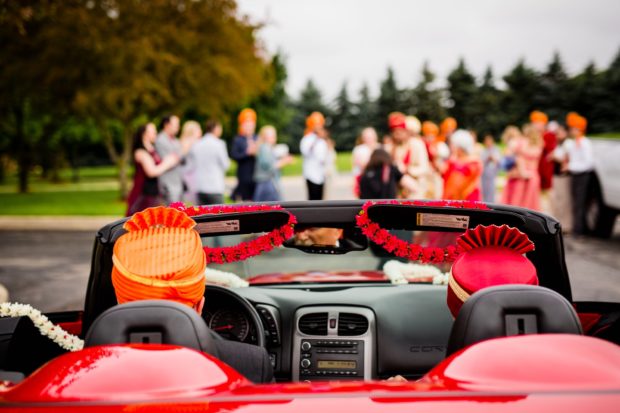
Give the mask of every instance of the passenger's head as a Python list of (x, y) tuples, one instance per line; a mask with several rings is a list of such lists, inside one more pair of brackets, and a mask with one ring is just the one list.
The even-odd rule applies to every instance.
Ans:
[(199, 234), (193, 229), (195, 222), (184, 213), (172, 208), (159, 207), (148, 209), (136, 214), (122, 226), (128, 231), (115, 242), (113, 253), (112, 281), (119, 304), (138, 300), (161, 299), (175, 301), (193, 308), (200, 312), (204, 302), (206, 260)]
[(180, 126), (180, 122), (179, 118), (175, 115), (167, 115), (162, 118), (160, 125), (160, 129), (164, 132), (170, 137), (174, 137), (178, 134)]

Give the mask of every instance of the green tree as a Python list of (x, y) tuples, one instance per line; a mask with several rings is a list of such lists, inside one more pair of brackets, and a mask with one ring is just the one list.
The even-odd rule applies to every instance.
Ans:
[(279, 53), (272, 58), (270, 65), (274, 78), (273, 85), (270, 90), (262, 94), (250, 104), (248, 106), (253, 108), (257, 111), (258, 119), (258, 128), (267, 125), (273, 125), (278, 131), (278, 141), (289, 145), (293, 144), (293, 138), (288, 132), (288, 127), (295, 114), (295, 110), (292, 106), (292, 102), (286, 91), (287, 70), (284, 57)]
[(467, 68), (463, 58), (461, 58), (458, 63), (457, 67), (450, 72), (447, 78), (448, 84), (448, 91), (451, 105), (448, 110), (450, 116), (454, 117), (461, 126), (467, 128), (472, 127), (473, 121), (473, 115), (471, 109), (471, 104), (477, 93), (477, 89), (475, 77)]
[(356, 108), (349, 98), (347, 85), (346, 81), (342, 86), (340, 91), (335, 100), (331, 126), (331, 133), (332, 137), (335, 141), (338, 150), (350, 150), (354, 147), (356, 138), (358, 133), (359, 123), (359, 119), (355, 114)]
[(471, 109), (472, 123), (470, 127), (477, 131), (480, 138), (487, 134), (491, 134), (497, 137), (506, 125), (505, 115), (501, 109), (502, 93), (495, 85), (493, 71), (489, 65), (486, 70), (476, 95), (471, 102)]
[(360, 129), (368, 126), (379, 127), (375, 123), (377, 118), (376, 113), (376, 104), (371, 97), (368, 85), (364, 82), (359, 92), (359, 100), (355, 104), (355, 108), (354, 113), (357, 117), (357, 122)]
[(529, 114), (532, 110), (544, 108), (538, 108), (536, 102), (542, 101), (539, 97), (542, 90), (538, 73), (533, 69), (527, 66), (523, 60), (520, 60), (514, 68), (502, 78), (507, 86), (502, 105), (501, 106), (506, 114), (506, 123), (520, 125), (529, 120)]
[[(595, 113), (596, 117), (592, 114), (593, 118), (590, 123), (589, 130), (593, 132), (616, 131), (620, 131), (620, 116), (618, 116), (618, 108), (620, 108), (620, 48), (607, 70), (601, 74), (600, 81), (597, 88), (598, 93), (594, 93), (593, 98), (597, 100), (593, 104), (592, 109), (596, 108)], [(584, 110), (584, 116), (588, 116), (588, 111)]]
[(409, 112), (418, 117), (421, 121), (428, 120), (437, 122), (446, 117), (446, 111), (441, 102), (442, 98), (442, 90), (433, 87), (433, 85), (436, 79), (436, 75), (432, 71), (429, 66), (428, 62), (425, 62), (422, 67), (420, 80), (416, 87), (410, 93), (410, 98), (411, 106)]
[(538, 101), (534, 103), (542, 110), (546, 112), (550, 119), (559, 119), (567, 112), (568, 94), (569, 89), (568, 84), (568, 77), (559, 53), (555, 52), (552, 60), (547, 67), (546, 71), (540, 76), (541, 90), (538, 96)]
[(306, 117), (311, 113), (315, 111), (321, 112), (326, 118), (328, 126), (330, 126), (330, 120), (331, 112), (324, 102), (322, 93), (312, 79), (308, 79), (307, 83), (300, 93), (299, 98), (292, 104), (295, 111), (294, 115), (285, 132), (291, 136), (291, 148), (294, 152), (298, 152), (299, 148), (299, 142), (304, 134)]
[(376, 116), (375, 125), (379, 132), (383, 134), (388, 132), (387, 122), (388, 116), (391, 112), (398, 111), (406, 112), (408, 108), (403, 91), (399, 89), (395, 78), (393, 69), (388, 66), (386, 77), (380, 84), (380, 92), (376, 102)]

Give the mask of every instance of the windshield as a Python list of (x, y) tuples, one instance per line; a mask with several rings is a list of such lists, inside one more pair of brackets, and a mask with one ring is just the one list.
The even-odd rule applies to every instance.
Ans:
[[(252, 284), (266, 284), (352, 282), (360, 282), (405, 283), (409, 282), (445, 284), (451, 263), (412, 263), (389, 252), (379, 245), (369, 242), (369, 246), (362, 250), (352, 251), (342, 254), (330, 252), (326, 253), (309, 253), (302, 250), (304, 246), (291, 243), (289, 247), (282, 246), (260, 255), (236, 262), (223, 264), (208, 263), (207, 268), (207, 280), (217, 283), (221, 278), (220, 271), (232, 274)], [(392, 230), (391, 234), (407, 242), (425, 247), (443, 247), (454, 245), (459, 232), (416, 231)], [(259, 236), (255, 235), (232, 235), (203, 238), (203, 245), (210, 247), (231, 247)], [(300, 239), (297, 233), (293, 240)], [(244, 285), (232, 283), (232, 286)]]

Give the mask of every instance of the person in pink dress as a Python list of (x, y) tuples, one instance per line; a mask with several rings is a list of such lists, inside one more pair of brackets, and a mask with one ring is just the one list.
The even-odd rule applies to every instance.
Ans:
[(508, 150), (515, 158), (515, 166), (507, 172), (507, 182), (502, 195), (502, 203), (536, 210), (540, 210), (540, 204), (541, 186), (539, 170), (539, 163), (543, 148), (542, 136), (533, 125), (527, 124), (523, 129), (523, 134), (516, 136), (510, 140)]

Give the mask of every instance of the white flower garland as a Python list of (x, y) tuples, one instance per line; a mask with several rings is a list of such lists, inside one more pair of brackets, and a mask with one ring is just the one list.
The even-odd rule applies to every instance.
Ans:
[(249, 287), (249, 282), (243, 279), (237, 275), (233, 273), (214, 269), (207, 267), (205, 270), (205, 275), (207, 283), (211, 283), (228, 287), (235, 288)]
[(35, 327), (37, 327), (43, 336), (48, 337), (62, 348), (72, 352), (82, 350), (85, 342), (78, 337), (67, 332), (49, 321), (49, 319), (38, 310), (29, 305), (18, 303), (13, 303), (5, 302), (0, 304), (0, 317), (21, 317), (25, 316), (31, 319)]
[(405, 263), (395, 260), (390, 260), (384, 264), (383, 269), (384, 274), (388, 277), (392, 284), (407, 284), (411, 281), (415, 281), (418, 279), (432, 277), (434, 285), (447, 285), (449, 276), (448, 274), (431, 265), (425, 264)]

